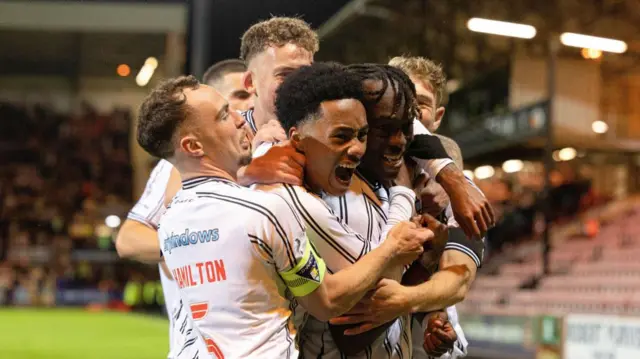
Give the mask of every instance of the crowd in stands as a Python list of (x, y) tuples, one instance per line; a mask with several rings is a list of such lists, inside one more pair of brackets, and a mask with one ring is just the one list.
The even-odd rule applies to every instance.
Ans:
[[(115, 110), (108, 114), (101, 114), (85, 103), (76, 114), (63, 114), (45, 106), (25, 106), (0, 102), (0, 247), (0, 305), (33, 305), (48, 306), (119, 299), (132, 307), (141, 302), (162, 302), (156, 297), (162, 290), (148, 278), (157, 278), (156, 267), (118, 262), (112, 241), (112, 229), (104, 225), (107, 215), (125, 216), (132, 203), (132, 173), (129, 149), (130, 113), (126, 110)], [(540, 238), (544, 199), (541, 195), (544, 184), (542, 173), (538, 168), (513, 174), (497, 173), (492, 178), (476, 181), (491, 202), (500, 221), (487, 235), (488, 253), (502, 253), (523, 238)], [(552, 174), (551, 219), (560, 223), (598, 202), (587, 179), (578, 175), (570, 165), (560, 164)], [(490, 303), (505, 299), (491, 291), (475, 290), (488, 298)], [(479, 284), (491, 282), (491, 278), (479, 277)], [(506, 278), (499, 278), (501, 285), (510, 283)], [(525, 285), (520, 279), (513, 288)], [(531, 266), (540, 267), (538, 261)]]
[[(50, 306), (72, 298), (64, 298), (64, 290), (79, 289), (90, 289), (105, 293), (121, 291), (126, 275), (114, 263), (116, 256), (111, 239), (111, 229), (104, 225), (106, 216), (114, 214), (123, 219), (132, 201), (132, 172), (130, 164), (129, 143), (130, 113), (126, 110), (117, 109), (107, 114), (99, 113), (86, 103), (74, 114), (63, 114), (47, 106), (37, 105), (26, 106), (0, 102), (0, 220), (0, 304)], [(96, 292), (85, 292), (81, 297)]]
[(487, 244), (489, 252), (498, 253), (526, 239), (535, 238), (544, 228), (544, 212), (549, 210), (549, 219), (554, 222), (561, 223), (575, 217), (575, 215), (604, 200), (597, 197), (593, 190), (589, 179), (583, 176), (578, 175), (571, 165), (564, 163), (558, 165), (556, 170), (552, 171), (551, 176), (550, 207), (546, 209), (546, 198), (544, 194), (544, 176), (541, 166), (534, 166), (530, 169), (511, 174), (498, 172), (491, 179), (475, 180), (490, 201), (499, 220), (496, 226), (487, 233)]

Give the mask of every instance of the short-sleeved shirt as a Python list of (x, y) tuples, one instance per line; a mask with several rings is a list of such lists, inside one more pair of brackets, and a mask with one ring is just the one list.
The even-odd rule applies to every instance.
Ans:
[(292, 297), (308, 295), (321, 285), (326, 269), (323, 260), (316, 254), (307, 237), (304, 223), (284, 199), (276, 194), (254, 191), (218, 177), (199, 177), (183, 181), (183, 187), (174, 198), (160, 222), (159, 235), (165, 260), (178, 284), (185, 307), (192, 315), (197, 330), (215, 358), (298, 358), (298, 350), (294, 342), (296, 334), (292, 318)]

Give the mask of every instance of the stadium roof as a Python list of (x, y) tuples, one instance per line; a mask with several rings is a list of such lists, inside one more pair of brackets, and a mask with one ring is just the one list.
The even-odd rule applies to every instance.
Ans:
[[(352, 0), (342, 13), (337, 15), (318, 30), (323, 37), (319, 59), (331, 59), (349, 63), (356, 62), (386, 62), (390, 56), (405, 53), (427, 56), (444, 64), (450, 78), (468, 80), (491, 69), (508, 64), (510, 53), (517, 51), (532, 55), (544, 55), (548, 36), (552, 33), (575, 32), (620, 39), (628, 43), (629, 51), (622, 56), (602, 56), (602, 63), (605, 74), (614, 75), (640, 69), (640, 3), (636, 0), (540, 0), (485, 0), (481, 1), (465, 0), (430, 1), (420, 0)], [(473, 17), (478, 17), (529, 24), (536, 27), (538, 34), (533, 40), (514, 39), (470, 32), (466, 27), (466, 22)], [(560, 56), (580, 57), (580, 50), (564, 47)]]

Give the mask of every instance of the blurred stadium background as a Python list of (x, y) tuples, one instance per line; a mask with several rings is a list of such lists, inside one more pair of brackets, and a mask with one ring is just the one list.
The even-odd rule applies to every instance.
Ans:
[[(466, 168), (492, 202), (501, 219), (488, 236), (486, 262), (466, 299), (458, 306), (473, 358), (538, 358), (601, 359), (640, 358), (640, 199), (640, 3), (636, 0), (482, 0), (325, 0), (321, 1), (249, 0), (81, 1), (0, 1), (0, 345), (0, 358), (159, 358), (166, 355), (168, 333), (157, 267), (118, 259), (112, 242), (121, 221), (141, 191), (154, 162), (137, 145), (132, 135), (137, 107), (149, 89), (161, 78), (188, 72), (200, 75), (213, 62), (238, 56), (240, 34), (254, 22), (275, 15), (299, 15), (312, 24), (322, 39), (317, 59), (346, 62), (387, 62), (390, 57), (401, 54), (423, 55), (443, 64), (448, 77), (448, 105), (441, 133), (456, 139), (463, 151)], [(529, 40), (470, 31), (467, 20), (475, 17), (531, 24), (538, 32)], [(593, 35), (625, 41), (624, 51), (617, 53), (562, 45), (559, 35), (566, 32)]]

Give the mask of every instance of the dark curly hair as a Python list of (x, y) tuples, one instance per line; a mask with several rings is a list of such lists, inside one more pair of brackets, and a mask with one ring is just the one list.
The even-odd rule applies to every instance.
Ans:
[(344, 99), (355, 99), (359, 101), (363, 101), (364, 93), (360, 79), (353, 73), (349, 71), (342, 65), (335, 63), (327, 63), (317, 62), (309, 66), (304, 66), (291, 73), (279, 87), (276, 93), (276, 114), (282, 126), (287, 132), (293, 127), (318, 115), (320, 111), (320, 104), (325, 101)]
[(185, 89), (197, 89), (199, 85), (198, 80), (193, 76), (180, 76), (161, 82), (145, 99), (140, 108), (138, 117), (137, 140), (141, 147), (151, 155), (162, 158), (166, 158), (171, 157), (174, 153), (174, 139), (176, 131), (188, 115), (189, 109), (185, 103), (186, 99), (184, 92)]
[(392, 112), (393, 115), (397, 114), (401, 106), (404, 102), (403, 113), (412, 118), (417, 118), (419, 114), (416, 98), (416, 93), (415, 86), (406, 73), (399, 69), (385, 64), (355, 64), (347, 66), (348, 70), (358, 75), (361, 81), (372, 80), (382, 81), (382, 87), (379, 91), (371, 92), (367, 92), (364, 104), (368, 114), (370, 110), (369, 104), (374, 104), (379, 102), (390, 85), (394, 93), (394, 104)]

